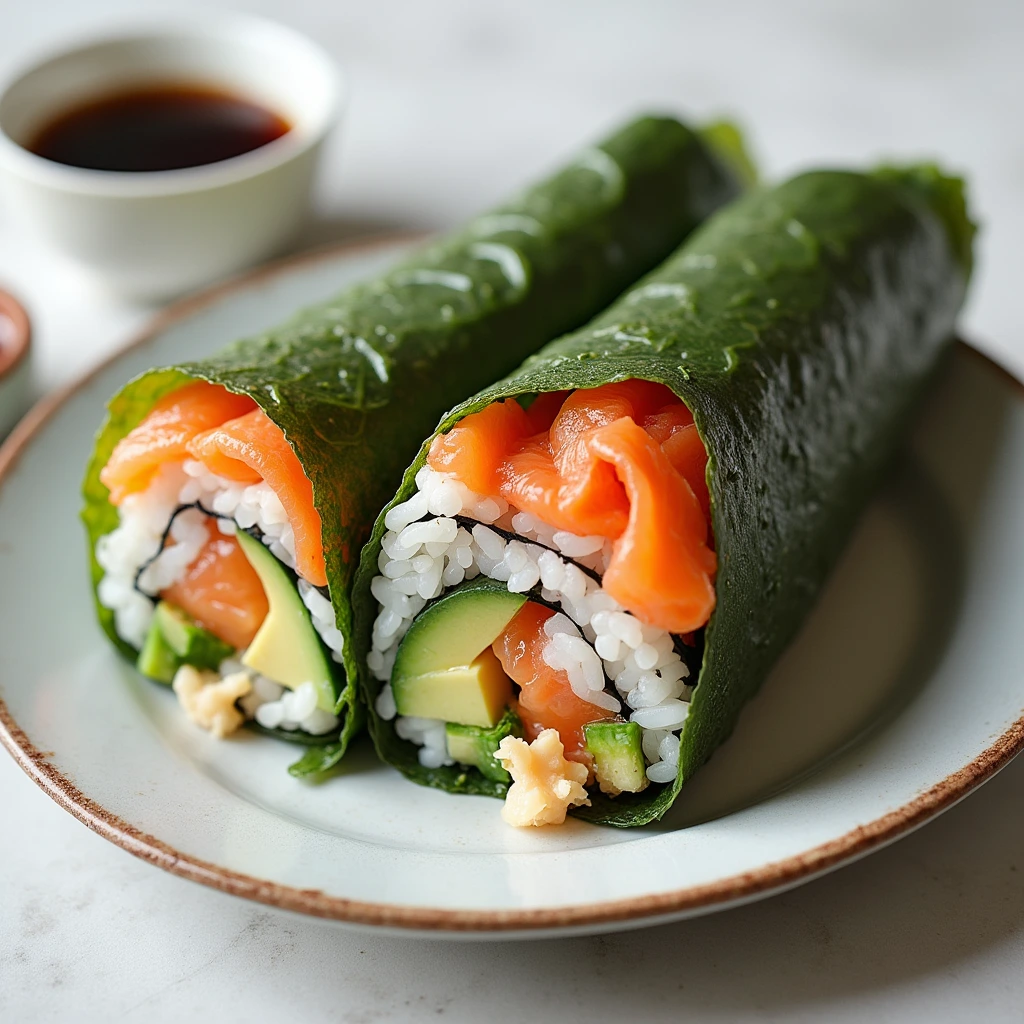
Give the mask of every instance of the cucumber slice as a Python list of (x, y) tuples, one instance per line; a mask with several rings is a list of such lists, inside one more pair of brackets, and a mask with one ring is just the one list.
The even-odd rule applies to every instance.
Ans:
[(177, 670), (183, 662), (166, 641), (158, 623), (154, 617), (136, 662), (137, 671), (153, 681), (170, 685)]
[(602, 791), (614, 796), (622, 792), (640, 792), (649, 784), (642, 747), (642, 729), (637, 723), (629, 722), (605, 721), (584, 725), (585, 747), (594, 758), (596, 778)]
[(495, 727), (488, 729), (454, 723), (446, 723), (446, 737), (448, 753), (457, 762), (475, 767), (487, 778), (500, 783), (511, 784), (511, 776), (494, 755), (503, 738), (509, 735), (521, 737), (523, 733), (520, 719), (514, 711), (508, 710)]
[(189, 617), (180, 609), (162, 600), (156, 607), (152, 629), (158, 629), (166, 645), (178, 658), (180, 662), (202, 669), (216, 670), (221, 662), (235, 653), (235, 648), (205, 629)]

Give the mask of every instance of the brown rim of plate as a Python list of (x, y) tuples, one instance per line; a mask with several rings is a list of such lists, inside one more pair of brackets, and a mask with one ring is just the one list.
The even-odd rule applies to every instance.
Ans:
[(27, 312), (18, 300), (8, 292), (0, 289), (0, 318), (5, 319), (13, 325), (13, 339), (0, 339), (8, 343), (0, 344), (0, 379), (15, 370), (21, 363), (29, 351), (31, 342), (31, 325)]
[[(973, 760), (908, 803), (837, 838), (789, 858), (715, 882), (641, 897), (536, 910), (479, 911), (381, 904), (331, 896), (319, 890), (296, 888), (241, 874), (181, 852), (111, 813), (78, 789), (50, 760), (55, 755), (38, 749), (11, 716), (4, 702), (0, 699), (0, 741), (23, 770), (49, 797), (95, 832), (134, 855), (172, 873), (227, 893), (297, 913), (355, 924), (433, 932), (517, 932), (580, 927), (651, 920), (737, 902), (805, 881), (895, 840), (950, 807), (1000, 770), (1024, 748), (1024, 715)], [(107, 366), (187, 316), (253, 284), (319, 260), (414, 241), (419, 235), (388, 236), (349, 242), (278, 261), (192, 297), (178, 301), (159, 314), (139, 336), (86, 375), (38, 402), (0, 449), (0, 485), (35, 435), (64, 402)], [(988, 357), (961, 341), (960, 347), (1000, 377), (1024, 398), (1024, 384)]]

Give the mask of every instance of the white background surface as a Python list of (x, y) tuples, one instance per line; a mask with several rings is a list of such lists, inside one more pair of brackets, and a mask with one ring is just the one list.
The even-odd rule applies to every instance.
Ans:
[[(163, 874), (102, 841), (56, 807), (0, 755), (0, 1020), (377, 1021), (435, 1019), (455, 1021), (750, 1020), (911, 1021), (1020, 1020), (1024, 995), (1024, 760), (937, 822), (886, 851), (792, 893), (708, 919), (603, 938), (516, 944), (425, 943), (348, 931), (243, 903)], [(763, 169), (772, 176), (817, 163), (932, 154), (969, 174), (983, 230), (977, 279), (964, 323), (971, 338), (1020, 374), (1024, 369), (1018, 241), (1024, 236), (1024, 4), (1005, 2), (657, 2), (416, 0), (266, 0), (246, 6), (304, 29), (336, 54), (348, 72), (352, 93), (348, 116), (329, 151), (314, 221), (299, 243), (307, 246), (380, 230), (443, 227), (488, 204), (630, 112), (649, 106), (705, 117), (729, 112), (746, 123)], [(53, 387), (126, 340), (151, 312), (100, 294), (0, 221), (0, 281), (23, 298), (36, 324), (36, 387)], [(0, 74), (55, 41), (152, 7), (123, 0), (0, 0)]]

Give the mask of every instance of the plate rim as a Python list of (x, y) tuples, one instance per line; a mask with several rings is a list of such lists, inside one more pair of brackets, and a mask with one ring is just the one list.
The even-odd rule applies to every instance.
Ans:
[[(84, 793), (50, 761), (55, 753), (40, 750), (19, 726), (0, 697), (0, 742), (21, 769), (56, 803), (97, 834), (135, 856), (173, 874), (229, 894), (304, 915), (358, 925), (433, 933), (507, 933), (540, 932), (645, 923), (743, 902), (804, 882), (890, 843), (943, 812), (993, 776), (1024, 748), (1024, 713), (974, 759), (905, 804), (838, 837), (787, 858), (716, 881), (642, 896), (557, 907), (519, 910), (459, 910), (355, 900), (260, 879), (184, 853), (117, 816)], [(180, 321), (228, 296), (314, 263), (422, 240), (422, 233), (390, 233), (345, 241), (280, 259), (174, 302), (154, 315), (128, 342), (84, 374), (39, 400), (0, 447), (0, 487), (35, 437), (64, 404), (104, 370)], [(1024, 383), (1003, 366), (961, 339), (957, 347), (992, 370), (1024, 402)]]

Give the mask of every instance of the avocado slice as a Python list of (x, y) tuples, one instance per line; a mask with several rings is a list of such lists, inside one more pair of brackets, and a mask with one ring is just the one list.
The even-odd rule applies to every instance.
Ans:
[(519, 737), (523, 734), (520, 719), (510, 708), (493, 729), (485, 729), (475, 726), (447, 722), (446, 735), (448, 754), (457, 762), (475, 767), (487, 778), (500, 783), (511, 783), (511, 776), (494, 755), (503, 738), (510, 735)]
[(584, 725), (585, 747), (594, 758), (595, 775), (602, 791), (614, 796), (622, 792), (636, 793), (645, 789), (649, 782), (642, 748), (642, 729), (636, 722), (602, 721)]
[(427, 607), (410, 627), (398, 648), (391, 681), (398, 714), (438, 719), (448, 722), (491, 728), (498, 723), (512, 697), (512, 684), (490, 647), (527, 600), (526, 595), (510, 593), (504, 583), (481, 576), (449, 592)]
[(318, 707), (333, 714), (336, 698), (331, 662), (298, 592), (293, 574), (277, 559), (261, 541), (238, 529), (236, 536), (241, 549), (260, 578), (267, 597), (269, 608), (266, 618), (241, 659), (244, 665), (279, 684), (294, 689), (309, 680), (316, 685), (318, 693)]
[(489, 728), (497, 724), (512, 698), (512, 684), (492, 650), (487, 647), (471, 664), (453, 667), (445, 671), (403, 677), (400, 685), (393, 687), (397, 712), (401, 715), (428, 718)]
[(509, 592), (505, 583), (481, 575), (447, 592), (427, 607), (414, 621), (399, 646), (392, 676), (393, 685), (398, 678), (446, 670), (456, 666), (466, 666), (494, 642), (527, 600), (527, 595)]
[(138, 656), (136, 666), (140, 673), (153, 681), (168, 684), (172, 682), (175, 673), (182, 663), (179, 657), (167, 642), (156, 619), (154, 618)]
[[(179, 662), (203, 669), (216, 670), (221, 662), (235, 653), (235, 648), (201, 626), (177, 607), (162, 600), (156, 606), (153, 623), (144, 648), (148, 645), (154, 631), (158, 631), (166, 647), (178, 658)], [(154, 638), (152, 654), (156, 652), (157, 642)]]

